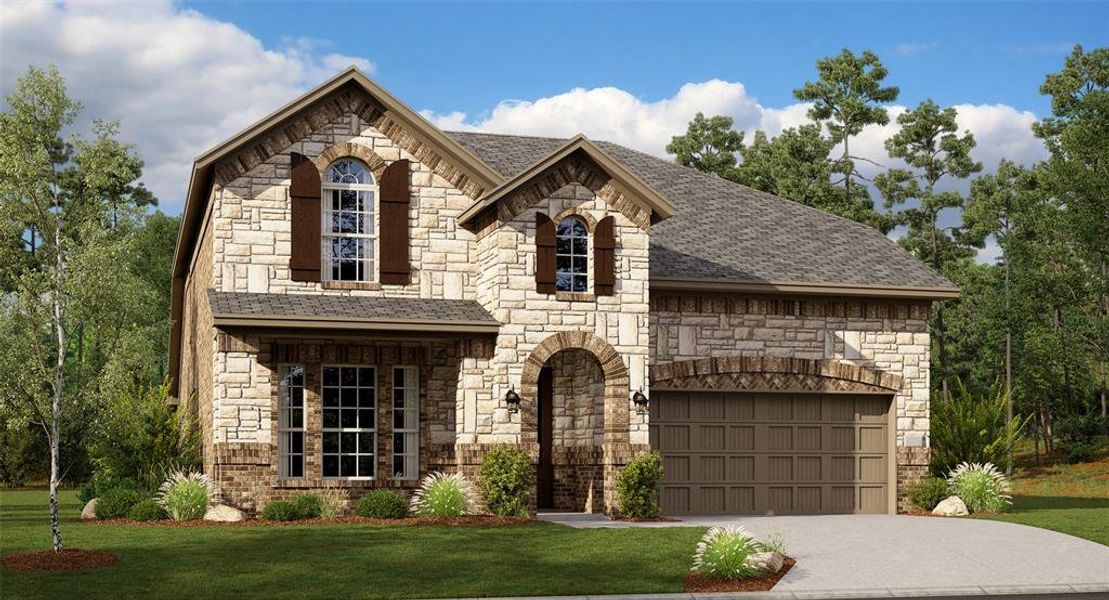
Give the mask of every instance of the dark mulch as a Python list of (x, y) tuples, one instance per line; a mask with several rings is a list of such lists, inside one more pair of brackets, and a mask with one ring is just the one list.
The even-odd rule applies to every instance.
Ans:
[(85, 551), (77, 549), (67, 549), (59, 554), (51, 550), (44, 550), (12, 554), (3, 557), (2, 562), (5, 567), (22, 571), (76, 571), (87, 570), (115, 565), (117, 561), (117, 556), (109, 552), (95, 551)]
[(273, 521), (254, 518), (249, 518), (239, 522), (216, 522), (200, 520), (182, 521), (165, 520), (151, 521), (136, 521), (124, 518), (116, 519), (81, 521), (90, 524), (167, 527), (234, 527), (324, 525), (364, 525), (387, 526), (418, 526), (423, 525), (446, 526), (476, 526), (495, 527), (539, 524), (541, 522), (535, 519), (512, 517), (476, 516), (453, 518), (414, 517), (398, 519), (388, 519), (348, 516), (329, 519), (321, 518), (286, 521)]
[(771, 590), (781, 578), (785, 576), (796, 563), (794, 559), (785, 556), (782, 569), (778, 572), (761, 577), (738, 580), (724, 580), (693, 573), (686, 576), (683, 591), (689, 593), (730, 592), (765, 591)]
[(632, 522), (677, 522), (681, 520), (679, 519), (661, 516), (649, 517), (636, 517), (614, 516), (612, 520)]

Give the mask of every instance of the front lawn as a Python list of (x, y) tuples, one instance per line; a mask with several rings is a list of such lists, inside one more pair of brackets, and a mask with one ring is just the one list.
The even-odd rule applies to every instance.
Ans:
[[(80, 523), (75, 491), (63, 492), (63, 534), (67, 547), (111, 551), (120, 557), (117, 566), (79, 573), (27, 573), (0, 568), (0, 595), (4, 598), (53, 598), (250, 597), (409, 598), (680, 592), (695, 546), (704, 528), (656, 528), (579, 530), (548, 524), (532, 524), (501, 527), (465, 526), (460, 527), (335, 525), (254, 527), (192, 527), (130, 526)], [(45, 491), (0, 491), (0, 555), (49, 547), (50, 539)]]
[(1014, 522), (1053, 530), (1109, 545), (1109, 451), (1104, 450), (1094, 461), (1072, 465), (1056, 464), (1037, 466), (1029, 455), (1018, 457), (1016, 472), (1013, 479), (1014, 491), (1014, 503), (1011, 511), (997, 515), (989, 515), (984, 518)]

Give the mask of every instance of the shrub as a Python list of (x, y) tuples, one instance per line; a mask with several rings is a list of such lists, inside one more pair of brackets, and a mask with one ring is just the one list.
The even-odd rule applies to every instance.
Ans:
[(907, 490), (908, 497), (914, 506), (923, 511), (931, 511), (942, 501), (950, 495), (949, 486), (948, 482), (942, 478), (927, 477), (909, 486)]
[(407, 513), (407, 503), (403, 498), (392, 492), (384, 490), (375, 490), (366, 494), (358, 501), (356, 511), (359, 516), (371, 518), (395, 519), (404, 518)]
[(265, 505), (262, 512), (262, 518), (266, 520), (277, 521), (294, 521), (303, 518), (299, 508), (295, 501), (283, 500), (274, 500)]
[(186, 473), (178, 471), (174, 473), (162, 484), (156, 497), (159, 504), (174, 521), (184, 521), (202, 518), (210, 506), (218, 502), (218, 491), (213, 483), (206, 475), (198, 473)]
[(135, 480), (128, 478), (105, 477), (103, 478), (95, 478), (78, 492), (78, 499), (84, 504), (93, 499), (100, 497), (109, 490), (119, 488), (129, 489), (138, 492), (140, 488), (140, 484)]
[(963, 462), (949, 474), (948, 481), (951, 492), (963, 500), (970, 512), (999, 512), (1011, 503), (1010, 484), (1007, 478), (991, 463), (981, 464)]
[(303, 494), (298, 496), (292, 501), (296, 508), (301, 518), (305, 519), (312, 518), (317, 518), (321, 516), (323, 511), (323, 503), (321, 497), (315, 494)]
[(128, 478), (137, 480), (143, 489), (154, 490), (167, 476), (176, 471), (195, 471), (201, 467), (201, 442), (199, 428), (189, 411), (175, 410), (167, 400), (169, 387), (164, 385), (151, 387), (138, 386), (118, 392), (108, 398), (104, 415), (103, 432), (90, 450), (96, 473), (99, 477)]
[(647, 518), (657, 516), (659, 512), (657, 486), (664, 473), (661, 457), (656, 451), (631, 459), (620, 472), (617, 482), (617, 495), (620, 512), (625, 516), (633, 518)]
[(499, 516), (527, 516), (529, 499), (534, 485), (532, 463), (528, 453), (507, 444), (495, 446), (484, 458), (481, 467), (481, 491), (489, 512)]
[(435, 472), (425, 477), (411, 499), (411, 511), (419, 516), (450, 518), (480, 513), (478, 495), (472, 483), (460, 473), (448, 475), (440, 472)]
[(332, 489), (328, 489), (319, 495), (321, 504), (321, 508), (319, 516), (322, 518), (331, 519), (342, 516), (345, 502), (343, 494), (338, 490)]
[(939, 476), (948, 472), (962, 462), (992, 463), (1002, 465), (1007, 464), (1011, 451), (1028, 420), (1017, 417), (1007, 421), (1006, 414), (1009, 398), (1002, 385), (996, 383), (987, 396), (979, 398), (971, 395), (960, 381), (956, 381), (956, 392), (948, 399), (936, 398), (931, 403), (931, 467), (934, 475)]
[(153, 521), (165, 519), (167, 516), (164, 509), (152, 498), (146, 498), (139, 501), (131, 507), (127, 514), (127, 518), (137, 521)]
[(99, 498), (95, 508), (95, 514), (98, 519), (109, 519), (126, 517), (133, 506), (143, 498), (137, 490), (121, 487), (106, 490)]
[(762, 545), (741, 527), (713, 527), (704, 536), (697, 546), (694, 556), (692, 571), (719, 579), (735, 580), (748, 578), (761, 574), (760, 570), (747, 562), (751, 556), (763, 550)]
[(1099, 449), (1096, 441), (1105, 426), (1105, 421), (1100, 414), (1092, 411), (1084, 414), (1070, 415), (1059, 420), (1055, 425), (1055, 432), (1064, 443), (1066, 448), (1066, 459), (1068, 463), (1077, 463), (1089, 461)]

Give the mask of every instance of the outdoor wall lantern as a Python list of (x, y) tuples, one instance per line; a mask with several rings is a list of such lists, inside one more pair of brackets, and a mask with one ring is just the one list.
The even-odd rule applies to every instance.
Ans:
[(643, 394), (641, 389), (632, 394), (632, 400), (635, 405), (638, 412), (643, 413), (647, 411), (648, 403), (648, 398)]
[(505, 400), (511, 413), (518, 413), (521, 399), (512, 387), (505, 395)]

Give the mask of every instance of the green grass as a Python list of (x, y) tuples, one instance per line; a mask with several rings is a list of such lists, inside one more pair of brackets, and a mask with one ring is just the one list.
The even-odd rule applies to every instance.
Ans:
[[(702, 528), (655, 528), (579, 530), (546, 524), (493, 527), (392, 527), (345, 525), (174, 528), (80, 523), (78, 519), (80, 508), (73, 491), (63, 492), (63, 534), (66, 547), (114, 552), (120, 561), (113, 567), (78, 573), (19, 572), (0, 567), (0, 595), (4, 598), (153, 598), (166, 596), (195, 598), (254, 597), (292, 598), (315, 597), (370, 598), (415, 597), (450, 597), (679, 592)], [(0, 555), (49, 547), (50, 539), (45, 491), (0, 491)]]
[(1062, 464), (1036, 465), (1030, 456), (1019, 456), (1013, 482), (1013, 506), (1011, 511), (994, 515), (983, 515), (982, 518), (1014, 522), (1057, 531), (1104, 544), (1109, 546), (1109, 451), (1104, 451), (1091, 462), (1070, 465)]

